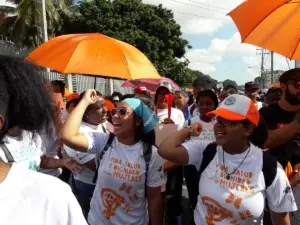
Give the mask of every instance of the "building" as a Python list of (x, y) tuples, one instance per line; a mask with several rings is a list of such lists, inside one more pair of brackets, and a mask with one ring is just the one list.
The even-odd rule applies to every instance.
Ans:
[[(271, 86), (272, 85), (271, 78), (271, 71), (266, 71), (265, 74), (263, 81), (264, 79), (264, 88), (267, 88)], [(279, 81), (279, 77), (286, 71), (279, 70), (275, 70), (273, 73), (273, 83), (275, 83)]]

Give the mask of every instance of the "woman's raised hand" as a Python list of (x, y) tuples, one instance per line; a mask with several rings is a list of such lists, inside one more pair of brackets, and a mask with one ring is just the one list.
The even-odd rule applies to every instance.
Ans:
[(196, 137), (200, 135), (202, 131), (202, 125), (200, 123), (196, 122), (192, 124), (191, 127), (192, 127), (191, 130), (191, 136), (192, 136)]
[(96, 91), (93, 89), (87, 89), (85, 92), (85, 93), (82, 100), (89, 104), (89, 105), (93, 104), (97, 102), (98, 98)]

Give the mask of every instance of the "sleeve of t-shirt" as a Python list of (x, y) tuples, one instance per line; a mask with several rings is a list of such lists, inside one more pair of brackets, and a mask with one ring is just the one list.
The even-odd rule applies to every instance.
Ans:
[(292, 212), (297, 210), (297, 208), (293, 194), (292, 190), (289, 183), (288, 179), (281, 165), (278, 162), (277, 167), (277, 173), (272, 185), (267, 188), (266, 193), (267, 200), (270, 210), (276, 213)]
[(178, 113), (178, 119), (179, 123), (178, 126), (178, 130), (181, 130), (184, 126), (185, 122), (185, 118), (184, 115), (181, 111)]
[(150, 187), (158, 187), (162, 186), (164, 176), (162, 168), (163, 162), (162, 158), (158, 155), (157, 150), (155, 147), (152, 147), (152, 154), (151, 159), (149, 163), (149, 168), (147, 178), (147, 186)]
[(88, 153), (97, 154), (101, 153), (101, 152), (104, 148), (108, 140), (109, 136), (109, 134), (108, 133), (92, 132), (83, 132), (83, 134), (87, 137), (88, 141)]
[(62, 222), (61, 225), (65, 224), (66, 225), (87, 225), (87, 223), (83, 215), (82, 210), (77, 200), (69, 187), (68, 187), (61, 189), (61, 196), (64, 196), (58, 202), (62, 203), (55, 206), (59, 206), (61, 207), (57, 207), (62, 209), (61, 211), (57, 212), (56, 217), (57, 220), (59, 216), (62, 219), (58, 220)]
[(202, 162), (203, 154), (203, 152), (208, 145), (209, 143), (210, 145), (211, 141), (205, 141), (196, 139), (192, 139), (188, 141), (183, 143), (182, 146), (187, 150), (189, 158), (188, 164), (190, 165), (194, 165), (199, 171), (200, 166)]

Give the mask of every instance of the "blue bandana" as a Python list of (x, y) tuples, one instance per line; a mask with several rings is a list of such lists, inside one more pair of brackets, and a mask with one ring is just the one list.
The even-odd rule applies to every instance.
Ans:
[(128, 98), (122, 101), (125, 102), (134, 110), (136, 114), (142, 118), (143, 122), (143, 132), (146, 133), (147, 133), (154, 129), (154, 128), (158, 122), (159, 119), (158, 118), (151, 109), (148, 108), (141, 100), (134, 98)]

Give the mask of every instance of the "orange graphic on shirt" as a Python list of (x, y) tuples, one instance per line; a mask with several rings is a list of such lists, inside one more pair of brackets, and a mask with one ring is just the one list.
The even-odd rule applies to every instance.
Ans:
[(203, 196), (202, 199), (203, 203), (207, 208), (206, 223), (209, 225), (214, 225), (217, 223), (222, 221), (227, 218), (232, 218), (233, 216), (233, 212), (221, 206), (222, 205), (215, 200), (207, 196)]
[(253, 217), (252, 213), (248, 210), (244, 211), (246, 212), (239, 212), (239, 215), (242, 220), (245, 220), (253, 218)]
[(229, 204), (233, 203), (235, 208), (238, 209), (239, 209), (243, 200), (243, 199), (238, 197), (237, 199), (236, 196), (232, 193), (230, 191), (230, 194), (226, 200), (224, 201)]
[(125, 202), (123, 197), (118, 194), (113, 190), (108, 188), (103, 188), (101, 192), (101, 197), (103, 204), (106, 209), (103, 212), (107, 220), (111, 220), (109, 219), (114, 216), (116, 211), (118, 208), (120, 206)]

